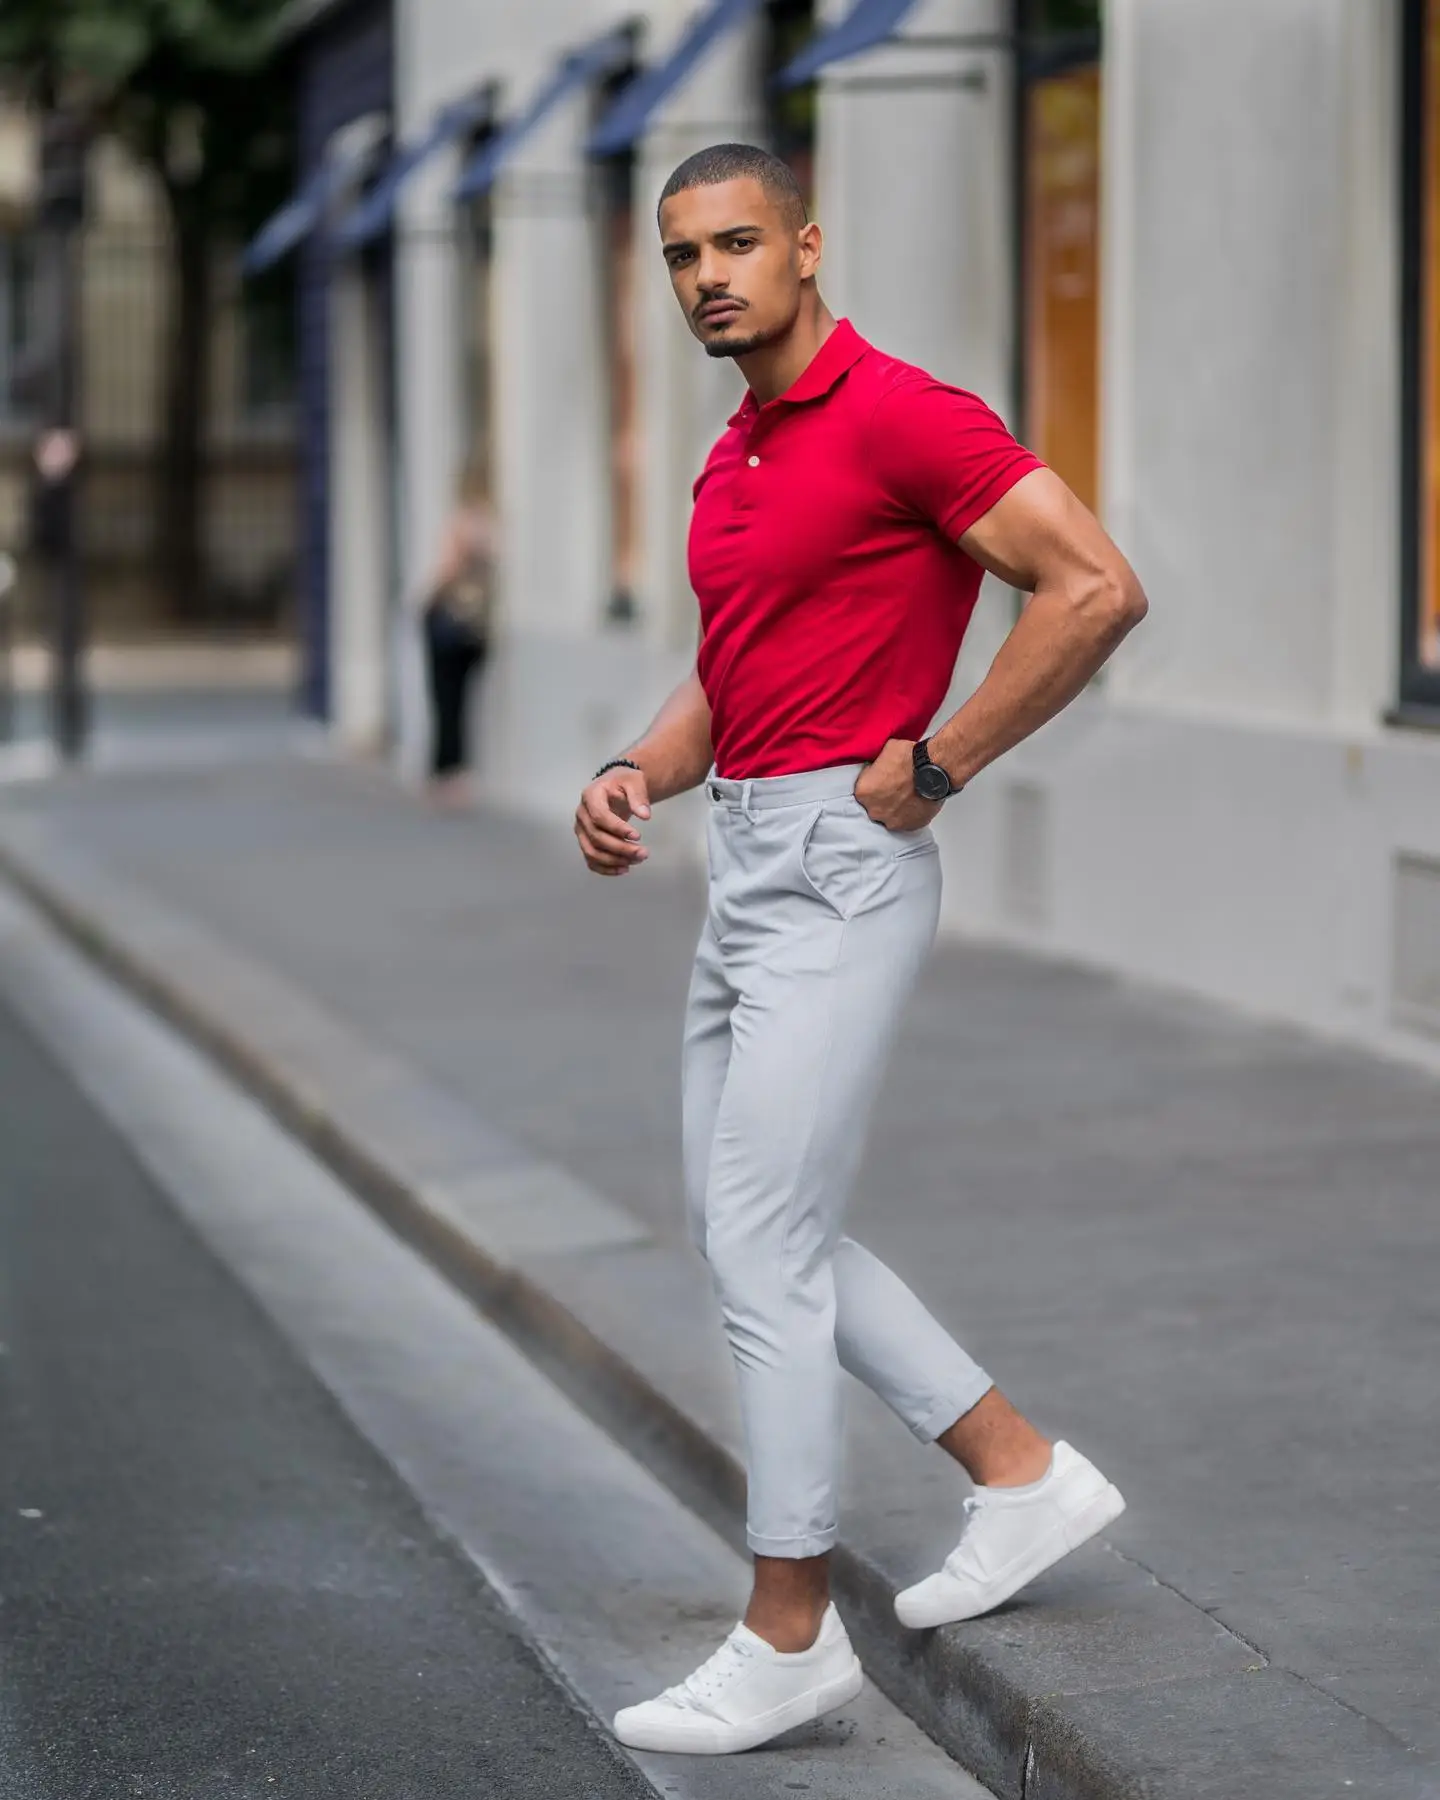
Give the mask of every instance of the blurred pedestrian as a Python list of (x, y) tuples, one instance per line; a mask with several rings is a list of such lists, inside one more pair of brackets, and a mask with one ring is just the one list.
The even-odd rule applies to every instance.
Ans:
[(52, 562), (70, 553), (74, 522), (74, 490), (82, 449), (79, 433), (69, 428), (48, 428), (39, 433), (33, 447), (30, 492), (30, 548), (38, 556)]
[(432, 727), (430, 790), (437, 805), (462, 808), (469, 801), (469, 752), (473, 689), (491, 650), (495, 548), (493, 515), (484, 460), (477, 457), (468, 463), (458, 484), (455, 503), (448, 517), (424, 599), (423, 621)]
[[(647, 857), (637, 826), (659, 800), (704, 784), (709, 800), (710, 896), (690, 990), (682, 1059), (685, 1183), (692, 1233), (711, 1267), (736, 1367), (748, 1464), (748, 1530), (755, 1580), (744, 1619), (716, 1654), (679, 1685), (616, 1716), (616, 1735), (631, 1747), (708, 1754), (743, 1751), (854, 1699), (862, 1672), (828, 1593), (842, 1443), (841, 1367), (865, 1381), (922, 1441), (938, 1443), (972, 1478), (961, 1539), (940, 1570), (896, 1597), (902, 1623), (929, 1627), (989, 1612), (1120, 1514), (1125, 1502), (1100, 1471), (1065, 1442), (1051, 1443), (1019, 1412), (895, 1274), (843, 1232), (843, 1218), (891, 1038), (938, 924), (941, 873), (931, 824), (950, 795), (1076, 697), (1146, 610), (1136, 577), (1091, 514), (978, 400), (876, 349), (826, 309), (816, 286), (822, 243), (787, 165), (750, 145), (720, 145), (692, 156), (669, 178), (658, 209), (664, 257), (690, 329), (711, 356), (734, 358), (750, 388), (696, 482), (689, 565), (701, 612), (698, 663), (636, 745), (604, 766), (581, 798), (575, 828), (588, 868), (609, 877), (632, 874)], [(928, 739), (920, 735), (943, 703), (985, 569), (1032, 596), (977, 691)]]

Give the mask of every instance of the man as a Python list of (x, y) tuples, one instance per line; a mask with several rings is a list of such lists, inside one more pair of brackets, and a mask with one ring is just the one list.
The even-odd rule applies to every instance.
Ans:
[[(896, 1598), (901, 1622), (922, 1628), (986, 1613), (1120, 1514), (1117, 1489), (1066, 1443), (1051, 1444), (1008, 1402), (895, 1275), (841, 1231), (869, 1111), (904, 1000), (935, 935), (941, 876), (930, 824), (948, 797), (1059, 711), (1081, 690), (1147, 609), (1133, 572), (1088, 511), (978, 401), (875, 349), (827, 311), (816, 286), (822, 244), (786, 164), (749, 145), (720, 145), (689, 158), (668, 181), (658, 209), (663, 251), (684, 317), (710, 356), (736, 360), (750, 389), (696, 484), (689, 563), (702, 621), (697, 667), (626, 756), (606, 765), (581, 798), (575, 828), (588, 868), (610, 878), (631, 875), (647, 858), (638, 827), (658, 801), (705, 783), (709, 800), (709, 904), (691, 986), (683, 1050), (685, 1179), (692, 1232), (710, 1264), (736, 1366), (747, 1454), (754, 1587), (743, 1623), (682, 1685), (617, 1715), (616, 1736), (631, 1747), (712, 1754), (744, 1750), (855, 1698), (861, 1669), (827, 1593), (842, 1434), (840, 1368), (868, 1383), (922, 1440), (939, 1442), (975, 1483), (960, 1544), (939, 1571)], [(984, 569), (1032, 596), (979, 690), (927, 740), (919, 738), (944, 698)]]

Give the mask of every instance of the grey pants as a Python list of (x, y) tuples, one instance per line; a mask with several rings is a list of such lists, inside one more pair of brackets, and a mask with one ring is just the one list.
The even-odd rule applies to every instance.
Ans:
[(853, 796), (859, 765), (746, 782), (709, 778), (709, 906), (689, 996), (683, 1056), (685, 1176), (691, 1231), (710, 1264), (738, 1374), (749, 1473), (748, 1542), (755, 1553), (786, 1558), (818, 1555), (834, 1544), (842, 1434), (841, 1367), (862, 1379), (924, 1441), (933, 1440), (981, 1398), (992, 1383), (891, 1271), (841, 1230), (869, 1119), (900, 1013), (936, 931), (941, 883), (937, 848), (930, 832), (892, 833), (870, 820)]

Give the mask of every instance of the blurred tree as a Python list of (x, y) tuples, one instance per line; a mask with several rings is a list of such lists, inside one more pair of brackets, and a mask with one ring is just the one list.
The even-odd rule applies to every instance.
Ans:
[(152, 172), (165, 199), (171, 228), (172, 286), (165, 350), (158, 558), (165, 595), (174, 616), (193, 616), (204, 604), (201, 520), (208, 405), (206, 366), (214, 248), (247, 235), (282, 202), (294, 178), (292, 83), (261, 75), (274, 56), (279, 20), (290, 0), (4, 0), (0, 10), (0, 66), (17, 71), (43, 107), (62, 106), (80, 113), (92, 133), (114, 135)]

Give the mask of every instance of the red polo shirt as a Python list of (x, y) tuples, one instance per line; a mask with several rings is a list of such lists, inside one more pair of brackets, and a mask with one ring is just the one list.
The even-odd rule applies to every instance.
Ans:
[(981, 400), (873, 348), (842, 320), (789, 391), (761, 408), (749, 393), (712, 452), (696, 485), (688, 564), (704, 627), (697, 669), (712, 711), (712, 741), (718, 773), (735, 778), (774, 776), (872, 759), (891, 737), (919, 738), (945, 697), (983, 573), (956, 541), (1022, 477), (1041, 466)]

